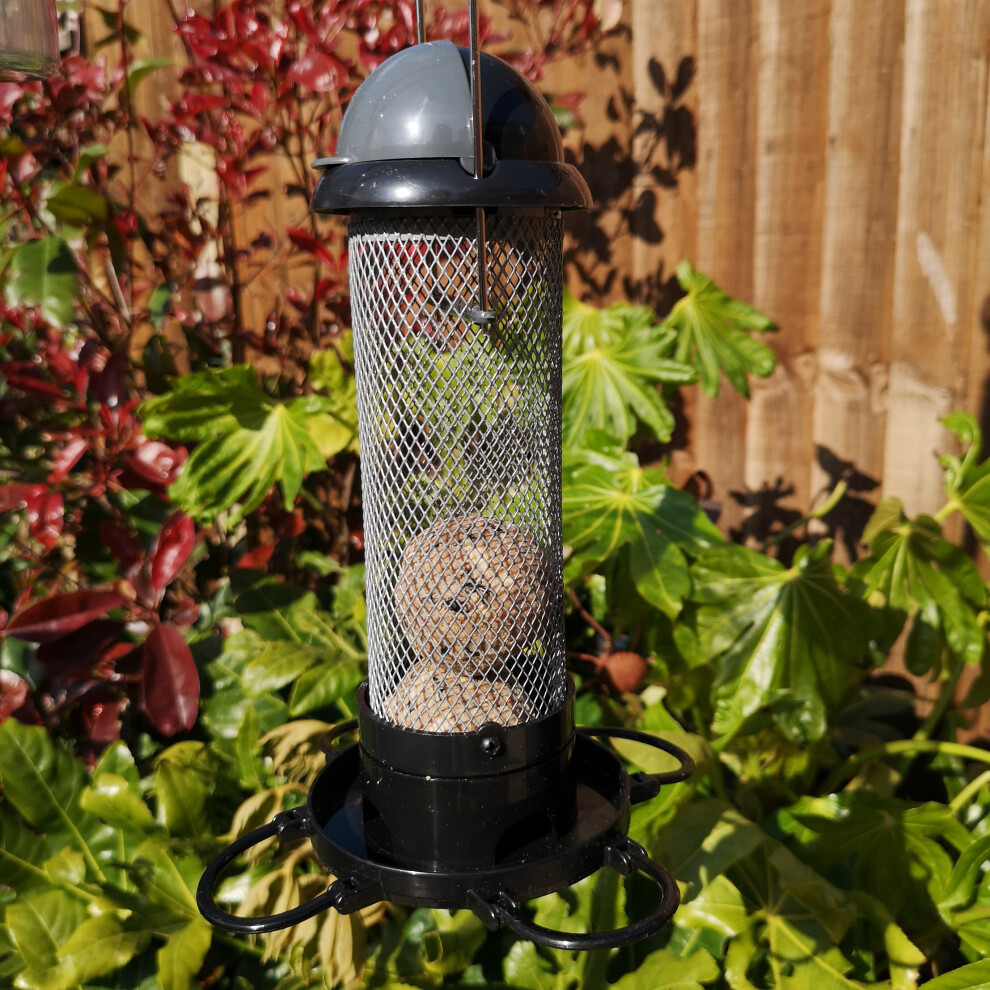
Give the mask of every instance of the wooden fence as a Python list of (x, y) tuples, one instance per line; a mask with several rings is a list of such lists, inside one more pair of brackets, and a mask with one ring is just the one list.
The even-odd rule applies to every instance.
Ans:
[[(941, 474), (934, 455), (952, 446), (938, 418), (960, 408), (977, 414), (990, 435), (988, 331), (990, 327), (990, 144), (987, 140), (990, 4), (983, 0), (632, 0), (626, 3), (627, 35), (581, 65), (563, 67), (547, 87), (584, 88), (586, 130), (572, 146), (607, 208), (597, 221), (612, 235), (605, 258), (583, 251), (584, 273), (571, 279), (574, 290), (607, 299), (626, 294), (662, 304), (675, 264), (684, 255), (729, 292), (755, 304), (781, 326), (772, 344), (780, 360), (773, 376), (754, 385), (750, 403), (724, 391), (714, 402), (690, 393), (683, 413), (688, 427), (672, 463), (682, 476), (700, 467), (710, 475), (728, 526), (739, 527), (746, 515), (763, 523), (805, 509), (842, 475), (851, 481), (837, 535), (853, 544), (872, 503), (886, 493), (901, 496), (909, 512), (933, 511), (941, 505)], [(628, 190), (611, 189), (625, 155)], [(600, 264), (614, 265), (625, 278), (606, 283)]]

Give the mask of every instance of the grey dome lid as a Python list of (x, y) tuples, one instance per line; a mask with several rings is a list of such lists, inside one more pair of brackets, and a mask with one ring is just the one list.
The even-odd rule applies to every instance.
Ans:
[(354, 95), (343, 118), (336, 155), (313, 162), (325, 171), (312, 202), (315, 211), (343, 213), (382, 208), (493, 206), (531, 206), (564, 209), (589, 206), (591, 197), (577, 169), (564, 163), (560, 131), (544, 97), (517, 71), (493, 55), (481, 54), (481, 82), (485, 174), (478, 180), (473, 175), (472, 108), (468, 51), (444, 40), (410, 47), (390, 57), (371, 73)]
[(448, 40), (412, 46), (390, 57), (372, 72), (357, 90), (346, 110), (339, 134), (336, 155), (316, 161), (314, 167), (380, 160), (469, 157), (473, 156), (470, 85), (458, 49)]

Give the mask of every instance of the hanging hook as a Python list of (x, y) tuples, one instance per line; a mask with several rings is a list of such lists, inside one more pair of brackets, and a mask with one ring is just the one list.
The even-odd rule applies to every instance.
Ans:
[[(470, 44), (470, 81), (473, 112), (474, 179), (481, 179), (484, 171), (480, 37), (478, 5), (476, 0), (469, 0)], [(483, 206), (475, 209), (478, 271), (478, 305), (476, 310), (470, 310), (469, 314), (475, 322), (486, 324), (493, 321), (495, 315), (488, 307), (486, 218)]]

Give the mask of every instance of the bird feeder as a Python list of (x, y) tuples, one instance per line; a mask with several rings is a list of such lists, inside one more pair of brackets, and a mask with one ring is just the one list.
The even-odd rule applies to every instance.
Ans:
[(52, 75), (59, 67), (58, 21), (55, 0), (0, 0), (0, 78), (9, 73), (42, 78)]
[[(383, 898), (411, 906), (472, 909), (491, 930), (506, 925), (539, 944), (572, 949), (614, 947), (654, 933), (670, 918), (678, 902), (677, 884), (626, 835), (630, 805), (655, 796), (662, 784), (684, 779), (693, 769), (688, 755), (659, 738), (619, 729), (574, 729), (573, 687), (565, 668), (561, 522), (562, 211), (591, 205), (580, 173), (565, 163), (559, 129), (542, 96), (508, 64), (478, 51), (476, 27), (468, 50), (445, 41), (418, 44), (387, 59), (358, 89), (344, 117), (336, 155), (314, 163), (324, 171), (312, 203), (316, 212), (346, 214), (360, 438), (367, 585), (368, 677), (357, 693), (358, 717), (325, 740), (327, 765), (314, 782), (306, 803), (234, 843), (209, 866), (198, 889), (199, 908), (210, 922), (229, 931), (255, 933), (289, 926), (330, 907), (346, 914)], [(324, 894), (294, 910), (268, 918), (237, 918), (218, 909), (212, 893), (222, 871), (241, 851), (274, 835), (284, 840), (307, 837), (334, 880)], [(616, 931), (582, 934), (551, 932), (528, 921), (520, 902), (563, 888), (602, 867), (647, 873), (660, 887), (659, 904), (650, 916)], [(629, 736), (674, 754), (681, 766), (668, 774), (632, 774), (594, 736)], [(338, 750), (331, 739), (357, 727), (360, 742)]]

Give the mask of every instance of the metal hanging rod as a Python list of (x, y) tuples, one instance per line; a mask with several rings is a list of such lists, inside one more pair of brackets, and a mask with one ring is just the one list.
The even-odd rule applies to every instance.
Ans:
[[(474, 179), (481, 179), (484, 173), (480, 35), (478, 5), (476, 0), (469, 0), (470, 52), (470, 79), (473, 114)], [(478, 279), (478, 313), (474, 314), (479, 322), (489, 323), (494, 315), (488, 309), (486, 220), (484, 207), (476, 207)]]
[(423, 44), (425, 40), (424, 0), (416, 0), (416, 30), (417, 44)]

